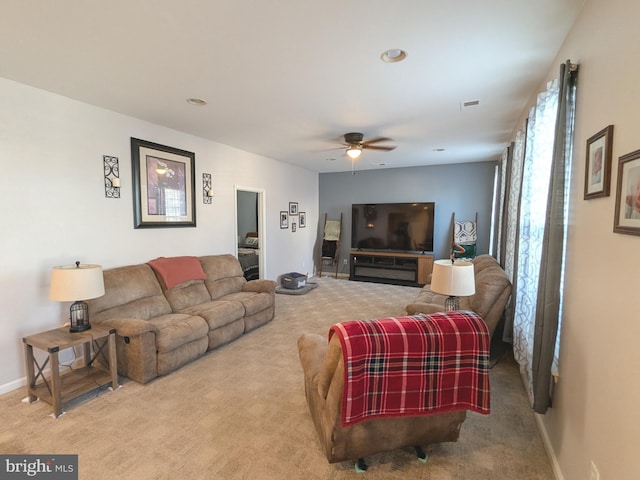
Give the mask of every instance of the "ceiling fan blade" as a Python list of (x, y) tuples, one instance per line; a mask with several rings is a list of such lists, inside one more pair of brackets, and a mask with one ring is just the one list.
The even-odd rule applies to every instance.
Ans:
[(388, 141), (392, 141), (392, 139), (384, 137), (380, 137), (369, 140), (368, 140), (361, 142), (364, 145), (368, 145), (381, 142)]
[(378, 150), (390, 151), (394, 150), (397, 146), (379, 146), (363, 144), (362, 147), (363, 149)]

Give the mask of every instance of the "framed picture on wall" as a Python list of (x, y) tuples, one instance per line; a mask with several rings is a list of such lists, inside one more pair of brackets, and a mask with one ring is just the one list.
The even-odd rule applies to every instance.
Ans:
[(609, 125), (602, 130), (590, 137), (587, 141), (584, 199), (589, 199), (608, 196), (610, 195), (610, 182), (612, 155), (613, 125)]
[(296, 222), (292, 222), (292, 232), (296, 232)]
[(614, 232), (619, 233), (635, 235), (640, 235), (640, 150), (636, 150), (619, 158), (616, 200), (614, 228)]
[(134, 214), (134, 228), (196, 227), (195, 207), (195, 153), (134, 138), (131, 138)]
[(298, 202), (289, 202), (289, 215), (295, 216), (293, 215), (298, 215)]
[(289, 226), (288, 212), (286, 211), (280, 211), (280, 228), (283, 229), (287, 229)]
[(305, 228), (306, 226), (306, 212), (299, 212), (299, 227), (301, 228)]

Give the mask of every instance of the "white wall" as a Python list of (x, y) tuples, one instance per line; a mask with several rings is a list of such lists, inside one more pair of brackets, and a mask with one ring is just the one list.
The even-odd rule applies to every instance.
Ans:
[[(640, 426), (640, 314), (640, 237), (613, 233), (618, 156), (640, 149), (639, 123), (640, 101), (640, 36), (637, 25), (640, 14), (640, 3), (636, 0), (589, 0), (547, 77), (557, 77), (560, 64), (569, 59), (580, 65), (577, 110), (574, 163), (571, 185), (567, 274), (560, 360), (560, 375), (553, 406), (541, 419), (552, 448), (561, 479), (582, 480), (589, 478), (590, 461), (595, 462), (602, 480), (628, 480), (640, 478), (640, 457), (638, 453)], [(583, 201), (586, 149), (586, 140), (609, 124), (614, 124), (611, 197)]]
[[(76, 262), (101, 264), (105, 268), (144, 262), (159, 256), (219, 254), (235, 252), (234, 184), (265, 190), (266, 212), (266, 278), (276, 279), (280, 274), (291, 271), (312, 271), (315, 228), (280, 230), (279, 211), (288, 209), (289, 201), (298, 201), (301, 211), (306, 211), (308, 225), (316, 225), (318, 217), (318, 174), (313, 172), (98, 108), (0, 78), (0, 201), (3, 223), (0, 238), (0, 394), (24, 384), (23, 336), (62, 325), (66, 320), (69, 305), (48, 300), (48, 287), (51, 266)], [(133, 214), (130, 136), (194, 152), (196, 156), (196, 228), (133, 229)], [(112, 155), (120, 158), (121, 199), (107, 199), (104, 194), (102, 155)], [(212, 205), (202, 204), (202, 173), (211, 173), (215, 195)]]

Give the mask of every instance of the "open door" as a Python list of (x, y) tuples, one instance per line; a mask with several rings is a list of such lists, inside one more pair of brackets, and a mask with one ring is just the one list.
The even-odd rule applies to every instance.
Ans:
[(264, 228), (265, 221), (264, 204), (264, 190), (242, 186), (235, 186), (235, 222), (236, 254), (242, 266), (245, 278), (251, 280), (265, 277), (266, 242)]

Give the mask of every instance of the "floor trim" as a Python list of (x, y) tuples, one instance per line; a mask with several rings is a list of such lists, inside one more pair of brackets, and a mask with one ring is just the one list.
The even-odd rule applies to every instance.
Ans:
[(545, 426), (542, 419), (542, 415), (534, 413), (535, 421), (536, 419), (537, 426), (542, 438), (544, 447), (551, 464), (553, 472), (554, 472), (555, 480), (565, 480), (557, 458), (554, 451), (552, 446)]

